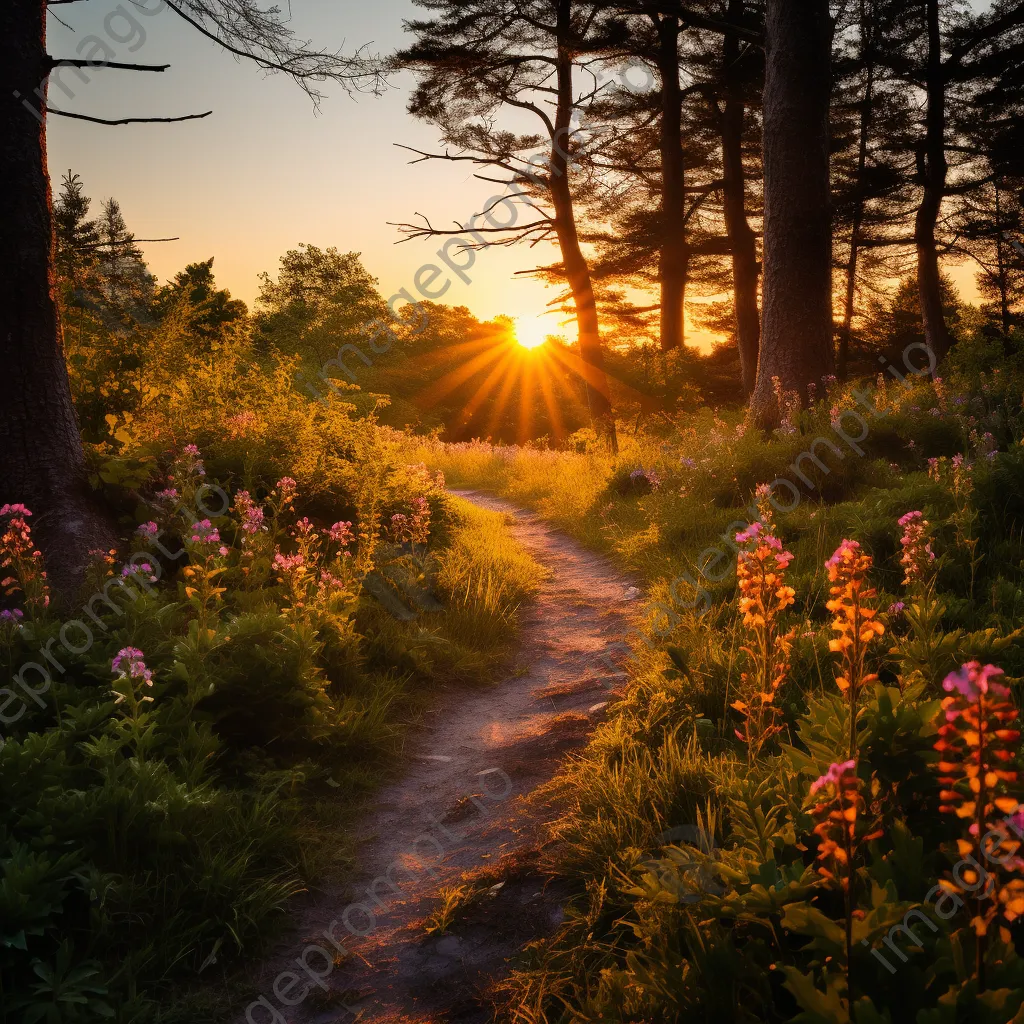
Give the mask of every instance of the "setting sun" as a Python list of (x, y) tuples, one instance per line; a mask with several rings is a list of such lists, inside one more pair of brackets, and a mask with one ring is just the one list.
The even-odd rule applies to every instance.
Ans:
[(530, 350), (535, 349), (544, 344), (549, 334), (547, 326), (534, 317), (527, 318), (518, 316), (515, 320), (514, 334), (519, 345)]

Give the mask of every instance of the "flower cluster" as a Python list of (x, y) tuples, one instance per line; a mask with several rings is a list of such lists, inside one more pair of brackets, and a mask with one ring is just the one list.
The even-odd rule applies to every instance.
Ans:
[(117, 676), (121, 678), (129, 677), (134, 678), (141, 678), (148, 685), (152, 686), (152, 671), (147, 668), (144, 659), (145, 655), (139, 648), (127, 647), (120, 650), (112, 662), (111, 671)]
[(899, 518), (898, 525), (902, 527), (904, 532), (899, 541), (902, 547), (901, 564), (904, 570), (904, 586), (925, 582), (935, 558), (928, 536), (929, 522), (923, 518), (923, 513), (919, 511), (911, 511)]
[(736, 534), (736, 542), (743, 546), (737, 556), (737, 575), (740, 594), (739, 605), (743, 624), (752, 634), (751, 642), (741, 649), (747, 655), (748, 670), (741, 673), (741, 696), (730, 706), (745, 718), (744, 728), (735, 730), (737, 737), (748, 745), (748, 757), (755, 759), (763, 747), (782, 728), (776, 722), (779, 712), (774, 698), (787, 677), (793, 631), (782, 632), (779, 616), (795, 601), (795, 591), (785, 583), (785, 572), (793, 558), (791, 553), (783, 549), (783, 544), (758, 521)]
[(189, 538), (192, 543), (199, 544), (219, 544), (221, 539), (218, 529), (214, 527), (209, 519), (204, 519), (193, 524)]
[(387, 532), (393, 542), (399, 544), (410, 542), (414, 544), (426, 544), (429, 538), (431, 513), (429, 504), (425, 498), (421, 496), (411, 500), (412, 509), (410, 514), (396, 513), (391, 516)]
[(998, 444), (995, 438), (991, 432), (986, 432), (979, 435), (976, 429), (971, 429), (969, 437), (970, 443), (977, 455), (984, 458), (990, 462), (994, 461), (998, 455)]
[(830, 881), (838, 883), (849, 897), (854, 875), (854, 861), (858, 847), (863, 843), (879, 837), (883, 832), (877, 828), (864, 827), (865, 803), (861, 790), (862, 782), (857, 773), (856, 760), (850, 759), (843, 762), (832, 763), (826, 773), (812, 783), (808, 793), (818, 799), (810, 811), (817, 823), (812, 831), (819, 837), (817, 857), (819, 864), (818, 873)]
[(135, 755), (140, 761), (144, 758), (144, 750), (152, 736), (152, 726), (147, 724), (147, 716), (142, 710), (145, 703), (153, 702), (154, 698), (145, 692), (146, 687), (151, 689), (153, 673), (145, 664), (143, 651), (134, 647), (126, 647), (121, 649), (112, 661), (111, 670), (115, 677), (111, 691), (115, 705), (125, 705), (120, 714), (120, 723), (118, 730), (134, 749)]
[[(1008, 687), (997, 680), (1003, 669), (972, 660), (947, 676), (942, 685), (948, 696), (943, 699), (938, 739), (934, 745), (939, 754), (941, 812), (952, 814), (969, 824), (966, 831), (969, 838), (958, 838), (958, 849), (962, 857), (984, 855), (985, 859), (1015, 870), (1024, 866), (1019, 854), (1022, 842), (1009, 834), (1005, 822), (994, 821), (997, 811), (1003, 815), (1018, 814), (1021, 806), (1007, 789), (1018, 781), (1018, 773), (1011, 767), (1020, 737), (1017, 709), (1013, 705)], [(1015, 877), (1000, 887), (997, 875), (993, 871), (986, 886), (986, 902), (977, 901), (972, 925), (980, 941), (995, 921), (1005, 940), (1009, 941), (1008, 925), (1024, 913), (1024, 880)], [(954, 895), (965, 891), (959, 880), (940, 882), (945, 891)], [(972, 892), (977, 888), (977, 877), (960, 876)]]
[(160, 528), (155, 521), (149, 521), (137, 527), (136, 533), (144, 539), (152, 541), (156, 539), (160, 532)]
[(832, 584), (826, 608), (834, 614), (832, 628), (839, 635), (829, 641), (830, 650), (840, 655), (842, 671), (836, 678), (837, 686), (849, 697), (850, 719), (849, 757), (855, 759), (857, 750), (857, 715), (859, 695), (863, 687), (877, 678), (875, 674), (865, 672), (865, 661), (868, 645), (884, 633), (884, 626), (876, 618), (877, 612), (866, 604), (878, 595), (868, 581), (868, 573), (872, 565), (872, 557), (861, 552), (859, 542), (844, 539), (826, 563), (829, 579)]
[(303, 554), (286, 555), (279, 552), (274, 556), (274, 567), (282, 574), (289, 573), (303, 566), (305, 560)]
[(431, 512), (429, 504), (424, 497), (419, 496), (412, 500), (412, 513), (410, 519), (411, 540), (415, 544), (426, 544), (429, 538)]
[(642, 467), (638, 467), (630, 472), (629, 477), (630, 484), (633, 489), (641, 493), (649, 493), (658, 489), (661, 485), (661, 479), (657, 472), (652, 469), (646, 469)]
[(205, 476), (205, 468), (198, 448), (194, 443), (184, 446), (183, 453), (187, 458), (183, 460), (184, 464), (182, 467), (185, 472), (199, 476)]
[(9, 517), (6, 526), (0, 528), (0, 588), (7, 597), (19, 591), (23, 594), (26, 607), (40, 613), (48, 607), (50, 598), (46, 572), (42, 569), (42, 554), (35, 546), (28, 520), (33, 514), (24, 504), (5, 504), (0, 509), (0, 519)]
[(240, 520), (240, 526), (243, 532), (250, 535), (265, 531), (265, 517), (263, 508), (254, 501), (247, 489), (236, 492), (234, 499), (233, 510)]
[(136, 564), (129, 563), (123, 566), (120, 573), (121, 577), (126, 579), (131, 578), (144, 577), (149, 583), (157, 582), (157, 577), (154, 573), (153, 566), (148, 562), (143, 562)]
[(795, 434), (798, 430), (797, 424), (801, 406), (799, 395), (795, 392), (786, 392), (783, 388), (781, 380), (778, 376), (771, 376), (772, 387), (778, 408), (780, 420), (780, 425), (777, 429), (778, 433), (785, 435)]
[(352, 522), (348, 521), (342, 521), (334, 524), (326, 531), (328, 538), (343, 548), (349, 547), (355, 538), (352, 528)]

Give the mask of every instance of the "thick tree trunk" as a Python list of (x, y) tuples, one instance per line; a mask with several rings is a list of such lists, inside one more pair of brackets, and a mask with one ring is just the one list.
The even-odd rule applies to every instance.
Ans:
[(570, 142), (573, 101), (572, 83), (573, 57), (571, 46), (571, 0), (558, 0), (557, 17), (558, 46), (557, 59), (557, 102), (550, 162), (550, 188), (555, 217), (555, 228), (566, 278), (575, 304), (581, 361), (586, 365), (586, 385), (591, 414), (598, 432), (607, 438), (612, 451), (617, 453), (617, 438), (600, 336), (598, 316), (590, 269), (581, 248), (568, 175), (569, 165), (567, 153)]
[(667, 15), (659, 17), (657, 24), (659, 41), (658, 64), (662, 87), (660, 138), (662, 174), (661, 244), (659, 266), (661, 307), (660, 330), (660, 344), (663, 352), (678, 348), (685, 342), (685, 290), (688, 268), (688, 258), (685, 233), (685, 170), (681, 133), (682, 95), (679, 80), (678, 19)]
[(35, 90), (44, 91), (47, 71), (45, 44), (46, 4), (41, 0), (9, 0), (0, 7), (0, 36), (6, 41), (0, 74), (0, 300), (0, 503), (21, 502), (35, 513), (32, 523), (47, 561), (51, 582), (60, 590), (73, 587), (92, 547), (109, 547), (111, 534), (88, 494), (84, 456), (63, 353), (54, 289), (51, 199), (46, 164), (44, 105)]
[[(726, 231), (730, 243), (734, 292), (734, 312), (744, 394), (750, 396), (754, 391), (760, 342), (760, 318), (758, 306), (758, 270), (755, 234), (748, 223), (742, 145), (745, 110), (742, 73), (739, 67), (741, 56), (739, 36), (730, 33), (725, 35), (723, 53), (723, 76), (725, 84), (725, 101), (721, 124), (723, 171), (723, 200)], [(727, 19), (730, 24), (742, 24), (745, 0), (730, 0)]]
[(926, 70), (926, 132), (923, 146), (918, 155), (918, 172), (923, 185), (922, 199), (916, 214), (914, 235), (917, 257), (918, 284), (925, 341), (937, 360), (943, 358), (949, 351), (952, 340), (945, 322), (942, 300), (940, 271), (935, 236), (935, 229), (944, 196), (948, 168), (945, 153), (945, 82), (942, 62), (939, 14), (939, 0), (926, 0), (925, 6), (928, 47)]
[(763, 334), (751, 410), (755, 423), (767, 427), (778, 424), (782, 411), (776, 398), (774, 377), (785, 391), (807, 396), (807, 386), (834, 371), (831, 271), (831, 219), (828, 121), (831, 86), (831, 46), (833, 31), (827, 0), (769, 0), (767, 5), (763, 135), (765, 217), (764, 242)]
[(839, 340), (838, 363), (838, 377), (845, 382), (848, 372), (849, 351), (852, 334), (852, 322), (855, 311), (856, 285), (861, 230), (865, 209), (864, 177), (865, 173), (869, 134), (873, 111), (874, 70), (871, 37), (872, 28), (862, 1), (861, 8), (861, 55), (866, 64), (866, 77), (865, 92), (860, 111), (855, 203), (852, 217), (850, 247), (846, 270), (846, 288), (843, 320)]

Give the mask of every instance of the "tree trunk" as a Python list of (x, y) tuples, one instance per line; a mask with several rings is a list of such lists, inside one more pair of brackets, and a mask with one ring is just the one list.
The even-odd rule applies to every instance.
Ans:
[(852, 321), (855, 310), (856, 288), (860, 235), (865, 209), (864, 177), (866, 165), (869, 132), (873, 111), (874, 68), (871, 41), (872, 27), (867, 17), (862, 0), (861, 9), (861, 55), (866, 64), (866, 77), (865, 92), (860, 111), (858, 152), (856, 178), (856, 193), (851, 228), (850, 250), (846, 270), (846, 289), (843, 320), (839, 341), (838, 364), (838, 376), (843, 381), (847, 380), (850, 342), (852, 335)]
[[(725, 83), (725, 102), (721, 122), (723, 173), (723, 200), (725, 224), (731, 250), (736, 332), (744, 393), (749, 397), (754, 391), (760, 342), (760, 318), (758, 306), (758, 271), (755, 235), (748, 222), (745, 203), (746, 195), (742, 146), (745, 109), (742, 74), (738, 66), (742, 58), (738, 35), (727, 33), (724, 38), (723, 59), (723, 76)], [(746, 0), (730, 0), (727, 19), (730, 24), (741, 24)]]
[(1010, 351), (1007, 345), (1010, 334), (1011, 324), (1007, 268), (1003, 248), (1004, 233), (1001, 211), (999, 180), (994, 180), (995, 222), (995, 234), (997, 269), (997, 277), (1000, 300), (1000, 313), (1004, 346), (1010, 355)]
[(0, 63), (0, 255), (0, 366), (0, 504), (21, 502), (35, 513), (32, 524), (46, 559), (50, 579), (59, 591), (70, 589), (78, 581), (91, 547), (109, 548), (112, 533), (95, 508), (88, 491), (84, 456), (63, 353), (55, 292), (51, 197), (46, 167), (44, 104), (35, 90), (45, 93), (46, 60), (45, 41), (46, 4), (41, 0), (9, 0), (0, 7), (0, 34), (5, 41), (4, 59)]
[(550, 162), (550, 189), (555, 218), (555, 228), (566, 278), (575, 304), (581, 361), (587, 366), (585, 383), (591, 413), (598, 433), (606, 436), (612, 451), (617, 453), (617, 438), (600, 337), (598, 315), (590, 270), (581, 248), (568, 176), (569, 163), (567, 153), (571, 138), (573, 53), (571, 46), (571, 0), (558, 0), (557, 17), (557, 102)]
[(768, 0), (765, 31), (766, 61), (763, 137), (764, 163), (764, 239), (763, 334), (751, 411), (755, 423), (766, 428), (778, 424), (782, 414), (775, 392), (775, 377), (785, 392), (795, 392), (806, 399), (808, 384), (834, 372), (831, 266), (831, 214), (829, 164), (829, 112), (831, 85), (831, 46), (833, 27), (827, 0)]
[(682, 98), (679, 80), (679, 61), (678, 46), (679, 24), (676, 17), (665, 15), (656, 20), (659, 40), (658, 65), (662, 85), (660, 139), (662, 174), (661, 244), (659, 264), (661, 308), (660, 327), (660, 344), (663, 352), (678, 348), (685, 342), (685, 290), (688, 266), (685, 232), (685, 172), (681, 132)]
[(925, 341), (936, 359), (941, 359), (949, 352), (952, 342), (944, 317), (935, 229), (944, 196), (947, 172), (944, 137), (945, 125), (945, 84), (941, 50), (941, 35), (939, 19), (939, 0), (925, 0), (928, 47), (926, 70), (926, 133), (922, 149), (918, 153), (918, 173), (923, 185), (922, 199), (915, 218), (915, 238), (918, 284)]

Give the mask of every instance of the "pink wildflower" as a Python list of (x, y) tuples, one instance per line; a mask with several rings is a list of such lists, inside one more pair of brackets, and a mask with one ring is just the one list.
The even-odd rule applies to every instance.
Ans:
[(749, 524), (745, 530), (740, 532), (735, 535), (736, 542), (742, 544), (757, 540), (762, 530), (762, 524), (756, 521)]
[(241, 520), (241, 528), (245, 533), (252, 534), (259, 532), (264, 528), (264, 510), (254, 502), (248, 491), (243, 490), (236, 493), (234, 501), (234, 510)]
[(144, 661), (144, 654), (139, 648), (127, 647), (120, 650), (112, 663), (112, 672), (119, 677), (140, 678), (144, 680), (148, 686), (152, 686), (152, 671), (147, 668)]
[(352, 523), (349, 521), (339, 521), (331, 526), (327, 532), (330, 539), (343, 547), (347, 547), (354, 539), (354, 535), (352, 529)]
[(209, 518), (195, 523), (192, 528), (192, 533), (190, 539), (192, 543), (205, 544), (219, 544), (221, 539), (217, 528), (213, 527)]
[(829, 785), (837, 785), (847, 776), (855, 772), (856, 760), (848, 760), (840, 763), (832, 763), (826, 772), (812, 783), (810, 787), (810, 793), (815, 794), (821, 789)]
[(935, 555), (927, 538), (928, 522), (920, 511), (911, 511), (899, 518), (898, 523), (904, 530), (900, 542), (902, 547), (901, 564), (904, 568), (905, 575), (903, 581), (905, 585), (920, 582), (924, 579), (930, 564), (935, 561)]
[(154, 571), (152, 565), (147, 562), (142, 562), (137, 565), (129, 563), (122, 567), (120, 575), (124, 578), (130, 578), (139, 575), (145, 576), (149, 582), (156, 582), (157, 578), (153, 573)]
[(857, 556), (860, 550), (859, 542), (847, 539), (843, 539), (839, 546), (825, 564), (829, 568), (835, 568), (843, 562), (851, 560)]
[(1003, 670), (989, 663), (983, 667), (975, 660), (962, 665), (961, 669), (948, 674), (943, 683), (943, 689), (950, 693), (955, 691), (968, 700), (975, 701), (982, 694), (992, 694), (999, 697), (1009, 697), (1009, 689), (1003, 684), (991, 681), (995, 677), (1003, 675)]

